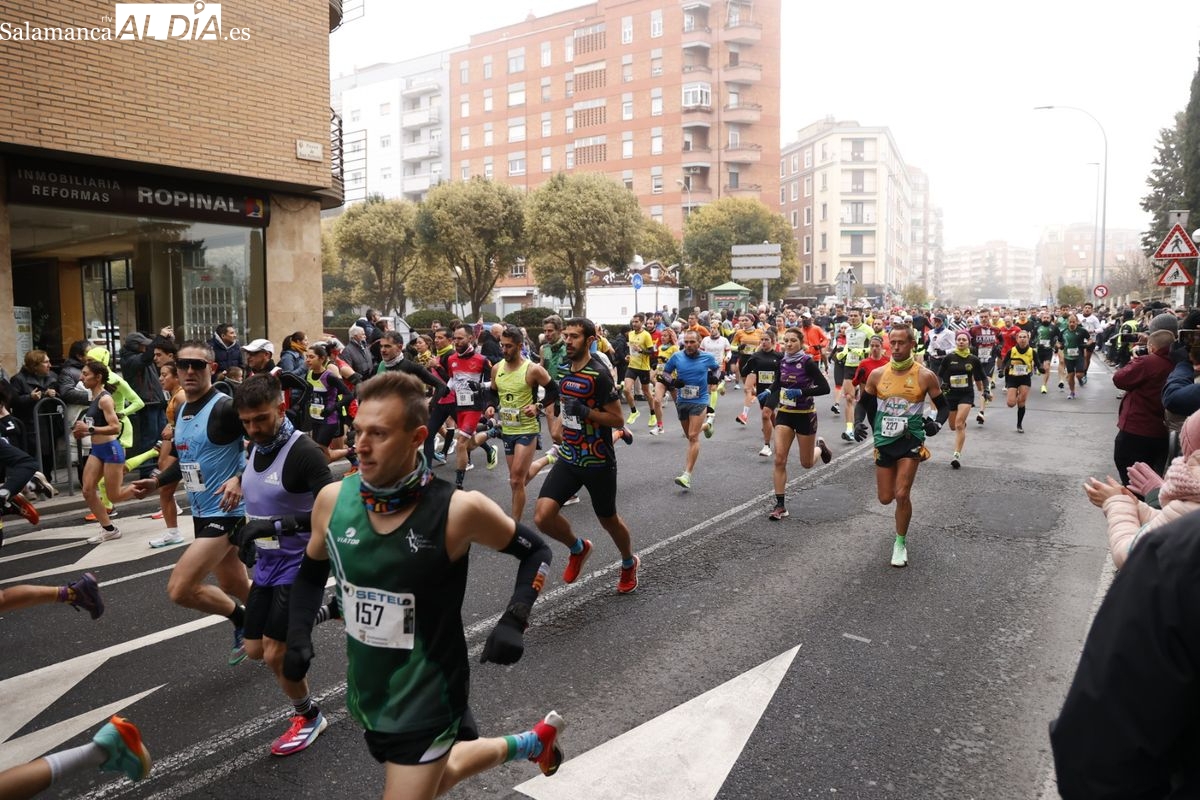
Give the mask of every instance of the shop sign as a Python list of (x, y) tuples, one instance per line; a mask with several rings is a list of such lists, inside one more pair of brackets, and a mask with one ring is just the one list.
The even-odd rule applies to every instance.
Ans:
[(265, 227), (269, 220), (269, 201), (266, 193), (251, 193), (242, 188), (198, 183), (136, 173), (116, 171), (71, 164), (10, 159), (8, 173), (8, 199), (9, 203), (72, 208), (94, 212), (213, 222), (234, 225)]

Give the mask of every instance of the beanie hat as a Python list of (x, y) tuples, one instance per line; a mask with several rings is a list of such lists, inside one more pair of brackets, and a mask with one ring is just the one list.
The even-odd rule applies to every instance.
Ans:
[(1182, 456), (1186, 459), (1200, 448), (1200, 411), (1188, 416), (1181, 428), (1179, 436)]
[(1153, 317), (1149, 325), (1149, 330), (1152, 332), (1159, 330), (1167, 330), (1177, 334), (1179, 329), (1179, 321), (1175, 314), (1170, 312), (1165, 312)]
[(106, 348), (100, 346), (96, 346), (86, 351), (86, 358), (97, 361), (106, 366), (110, 365), (111, 356), (109, 352)]

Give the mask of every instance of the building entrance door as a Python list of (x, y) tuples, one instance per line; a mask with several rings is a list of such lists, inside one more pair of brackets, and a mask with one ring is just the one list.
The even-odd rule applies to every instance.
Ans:
[(134, 274), (131, 255), (87, 260), (82, 262), (82, 281), (84, 316), (87, 337), (93, 344), (105, 347), (113, 357), (110, 364), (115, 367), (124, 336), (138, 330), (134, 286)]

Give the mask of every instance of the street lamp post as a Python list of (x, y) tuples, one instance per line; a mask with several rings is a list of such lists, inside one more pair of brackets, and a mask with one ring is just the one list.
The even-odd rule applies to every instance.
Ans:
[(460, 266), (456, 265), (453, 268), (456, 276), (454, 281), (455, 287), (455, 315), (460, 319), (463, 317), (459, 291), (459, 284), (462, 274), (462, 270)]
[(687, 206), (684, 212), (683, 217), (685, 221), (690, 214), (692, 206), (692, 196), (690, 182), (690, 178), (686, 179), (676, 179), (676, 183), (686, 191), (687, 197)]
[(1101, 199), (1101, 209), (1099, 263), (1099, 283), (1104, 283), (1105, 261), (1106, 233), (1107, 170), (1108, 162), (1108, 144), (1107, 137), (1104, 127), (1094, 115), (1082, 108), (1070, 106), (1047, 105), (1033, 108), (1036, 110), (1054, 110), (1059, 109), (1076, 111), (1085, 114), (1096, 124), (1101, 133), (1104, 147), (1103, 158), (1103, 187)]

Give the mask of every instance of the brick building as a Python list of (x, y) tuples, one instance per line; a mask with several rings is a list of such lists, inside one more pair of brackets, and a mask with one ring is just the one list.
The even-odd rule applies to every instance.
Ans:
[[(341, 205), (340, 125), (329, 109), (328, 36), (342, 19), (342, 0), (266, 0), (253, 4), (197, 5), (188, 26), (164, 19), (113, 20), (114, 4), (103, 0), (6, 0), (0, 12), (0, 250), (0, 361), (11, 373), (30, 346), (46, 349), (57, 362), (71, 341), (86, 337), (116, 348), (129, 332), (173, 325), (180, 336), (207, 339), (216, 323), (233, 322), (242, 341), (265, 336), (277, 341), (295, 329), (319, 330), (322, 318), (319, 211)], [(14, 316), (30, 319), (30, 327), (14, 324)]]

